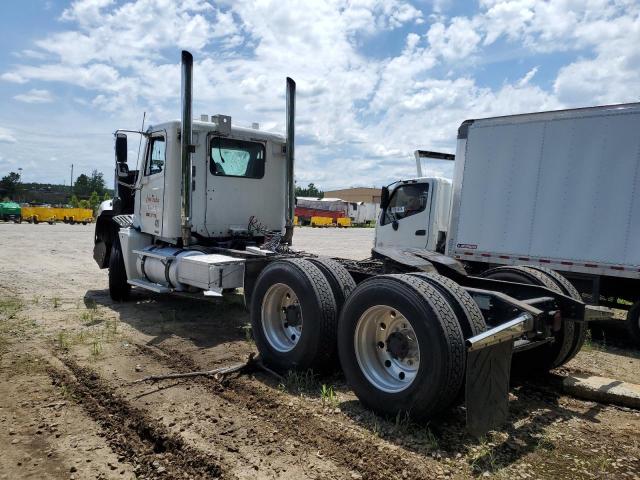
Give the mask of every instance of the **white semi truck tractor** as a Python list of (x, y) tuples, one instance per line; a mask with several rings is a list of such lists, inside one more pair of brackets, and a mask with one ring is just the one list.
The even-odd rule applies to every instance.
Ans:
[[(605, 310), (613, 308), (627, 310), (626, 323), (631, 337), (640, 346), (640, 134), (640, 103), (526, 114), (465, 121), (459, 129), (456, 155), (422, 151), (415, 152), (419, 177), (391, 184), (383, 195), (387, 200), (376, 228), (376, 250), (388, 247), (436, 250), (463, 262), (468, 273), (485, 277), (518, 281), (534, 281), (521, 267), (546, 272), (551, 268), (570, 280), (565, 286), (573, 295)], [(424, 159), (455, 160), (453, 181), (422, 177), (422, 163)]]
[(389, 247), (375, 260), (358, 262), (328, 258), (293, 251), (295, 82), (287, 78), (286, 136), (235, 126), (229, 116), (219, 115), (192, 121), (192, 55), (182, 52), (182, 119), (150, 126), (142, 134), (146, 140), (140, 170), (130, 170), (127, 161), (127, 131), (115, 132), (116, 197), (102, 208), (96, 223), (94, 257), (100, 268), (109, 268), (109, 293), (115, 301), (126, 301), (132, 287), (156, 295), (179, 293), (197, 298), (222, 296), (231, 291), (242, 291), (249, 309), (254, 339), (263, 361), (274, 369), (313, 369), (319, 372), (341, 365), (349, 385), (365, 405), (382, 414), (406, 412), (419, 419), (432, 417), (455, 403), (465, 391), (468, 429), (475, 435), (500, 425), (507, 417), (510, 369), (513, 356), (528, 354), (536, 360), (535, 369), (546, 370), (563, 364), (579, 351), (584, 338), (577, 333), (591, 317), (591, 310), (569, 289), (562, 277), (550, 271), (526, 270), (527, 281), (470, 276), (457, 259), (425, 250), (418, 256)]

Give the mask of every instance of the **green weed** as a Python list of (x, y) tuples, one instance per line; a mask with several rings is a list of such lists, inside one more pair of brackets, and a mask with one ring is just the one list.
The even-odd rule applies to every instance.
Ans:
[(53, 308), (59, 308), (61, 304), (61, 300), (58, 296), (52, 298)]
[(338, 400), (334, 390), (333, 386), (329, 386), (322, 384), (320, 391), (321, 395), (321, 399), (323, 407), (337, 408), (338, 404)]
[(69, 349), (70, 345), (70, 341), (66, 333), (67, 332), (62, 331), (58, 333), (56, 340), (56, 347), (61, 350), (66, 351)]
[(93, 342), (92, 340), (91, 348), (90, 352), (92, 357), (95, 359), (99, 357), (102, 353), (103, 349), (102, 343), (98, 337), (94, 337)]

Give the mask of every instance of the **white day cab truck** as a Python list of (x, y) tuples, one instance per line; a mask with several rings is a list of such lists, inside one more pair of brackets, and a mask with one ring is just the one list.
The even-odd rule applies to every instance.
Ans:
[[(467, 272), (484, 277), (522, 282), (534, 281), (526, 270), (556, 270), (571, 282), (565, 286), (575, 296), (606, 309), (614, 308), (627, 310), (626, 323), (631, 336), (640, 346), (640, 134), (640, 104), (636, 103), (509, 116), (465, 121), (459, 129), (456, 155), (422, 151), (415, 151), (418, 178), (397, 182), (384, 189), (382, 197), (387, 204), (376, 228), (375, 251), (385, 252), (385, 247), (404, 248), (407, 255), (416, 248), (418, 257), (423, 249), (439, 251), (463, 262)], [(446, 179), (422, 177), (423, 159), (455, 160), (453, 184)]]
[[(426, 249), (420, 257), (389, 247), (374, 260), (356, 261), (326, 258), (292, 250), (294, 211), (294, 143), (295, 83), (287, 78), (286, 137), (256, 129), (239, 128), (224, 114), (192, 121), (192, 55), (182, 52), (182, 119), (150, 126), (143, 132), (118, 130), (115, 135), (117, 197), (102, 206), (96, 223), (94, 257), (100, 268), (109, 268), (109, 292), (114, 301), (126, 300), (132, 287), (160, 294), (176, 292), (194, 297), (219, 296), (241, 288), (251, 315), (253, 337), (263, 361), (274, 369), (311, 369), (321, 373), (340, 364), (347, 381), (362, 403), (379, 413), (391, 415), (406, 411), (416, 419), (430, 418), (454, 404), (464, 391), (469, 432), (479, 435), (501, 424), (507, 418), (509, 377), (512, 360), (542, 371), (564, 364), (578, 352), (584, 339), (585, 324), (594, 313), (557, 273), (532, 267), (522, 271), (525, 278), (485, 278), (469, 275), (458, 260)], [(127, 168), (127, 136), (131, 132), (145, 136), (144, 154), (139, 171)]]

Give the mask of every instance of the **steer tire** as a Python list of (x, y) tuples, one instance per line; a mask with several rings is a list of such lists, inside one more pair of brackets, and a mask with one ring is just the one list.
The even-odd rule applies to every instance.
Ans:
[(115, 301), (124, 301), (128, 299), (131, 290), (131, 286), (127, 281), (127, 276), (122, 252), (119, 240), (116, 240), (111, 249), (109, 264), (109, 271), (108, 275), (109, 281), (109, 291), (111, 299)]
[[(372, 277), (360, 283), (347, 299), (338, 323), (338, 349), (341, 363), (347, 382), (361, 402), (367, 407), (382, 415), (408, 414), (416, 420), (424, 420), (451, 406), (463, 385), (466, 353), (463, 334), (454, 312), (446, 298), (433, 286), (417, 277), (405, 274), (391, 274)], [(389, 308), (390, 319), (398, 313), (407, 320), (414, 332), (419, 349), (419, 364), (412, 381), (399, 389), (387, 388), (381, 383), (370, 380), (372, 374), (367, 374), (362, 366), (358, 351), (362, 352), (363, 344), (366, 349), (369, 342), (365, 341), (358, 347), (358, 325), (367, 318), (367, 313), (377, 308)], [(373, 361), (368, 364), (373, 365), (385, 376), (387, 364), (375, 362), (377, 345), (372, 342)]]
[(326, 257), (319, 257), (315, 258), (308, 258), (306, 259), (320, 269), (329, 283), (334, 296), (338, 315), (342, 308), (346, 299), (349, 295), (356, 287), (356, 283), (351, 275), (345, 267), (337, 261)]
[[(526, 267), (535, 269), (544, 273), (550, 277), (560, 288), (564, 294), (576, 300), (583, 301), (581, 295), (578, 291), (564, 276), (553, 270), (548, 268), (536, 265), (526, 265)], [(561, 365), (565, 364), (575, 357), (582, 347), (586, 339), (588, 326), (584, 323), (574, 323), (574, 332), (573, 343), (566, 356), (561, 362)]]
[[(563, 322), (560, 330), (554, 333), (555, 341), (521, 352), (514, 352), (513, 370), (520, 373), (531, 373), (536, 374), (544, 373), (563, 364), (564, 360), (571, 351), (574, 341), (574, 322)], [(481, 276), (485, 278), (523, 283), (542, 286), (558, 293), (563, 293), (562, 289), (546, 274), (534, 268), (523, 266), (502, 266), (485, 271)]]
[[(275, 261), (264, 268), (256, 280), (251, 300), (251, 319), (253, 336), (263, 361), (268, 365), (280, 371), (293, 369), (302, 371), (311, 369), (319, 373), (330, 369), (336, 364), (336, 343), (337, 313), (336, 302), (329, 281), (318, 267), (306, 259), (285, 259)], [(291, 349), (278, 348), (270, 338), (270, 333), (264, 331), (269, 328), (265, 302), (268, 291), (277, 284), (283, 284), (290, 288), (297, 298), (302, 318), (302, 329), (296, 344)]]
[(449, 302), (455, 313), (466, 340), (467, 339), (483, 332), (488, 328), (481, 310), (470, 294), (454, 281), (442, 275), (435, 273), (414, 273), (412, 275), (425, 281), (437, 289)]

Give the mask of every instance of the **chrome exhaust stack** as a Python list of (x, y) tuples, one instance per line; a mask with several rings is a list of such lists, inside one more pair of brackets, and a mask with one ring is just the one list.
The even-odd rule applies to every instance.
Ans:
[(191, 223), (190, 219), (191, 207), (191, 155), (193, 148), (191, 144), (192, 140), (192, 91), (193, 69), (193, 55), (187, 51), (182, 50), (181, 88), (182, 92), (181, 109), (182, 113), (181, 126), (181, 224), (181, 233), (183, 246), (185, 247), (189, 245), (191, 234)]
[(295, 160), (295, 106), (296, 84), (294, 80), (287, 76), (286, 83), (286, 172), (287, 196), (285, 233), (283, 241), (291, 246), (294, 226), (295, 200), (294, 166)]

